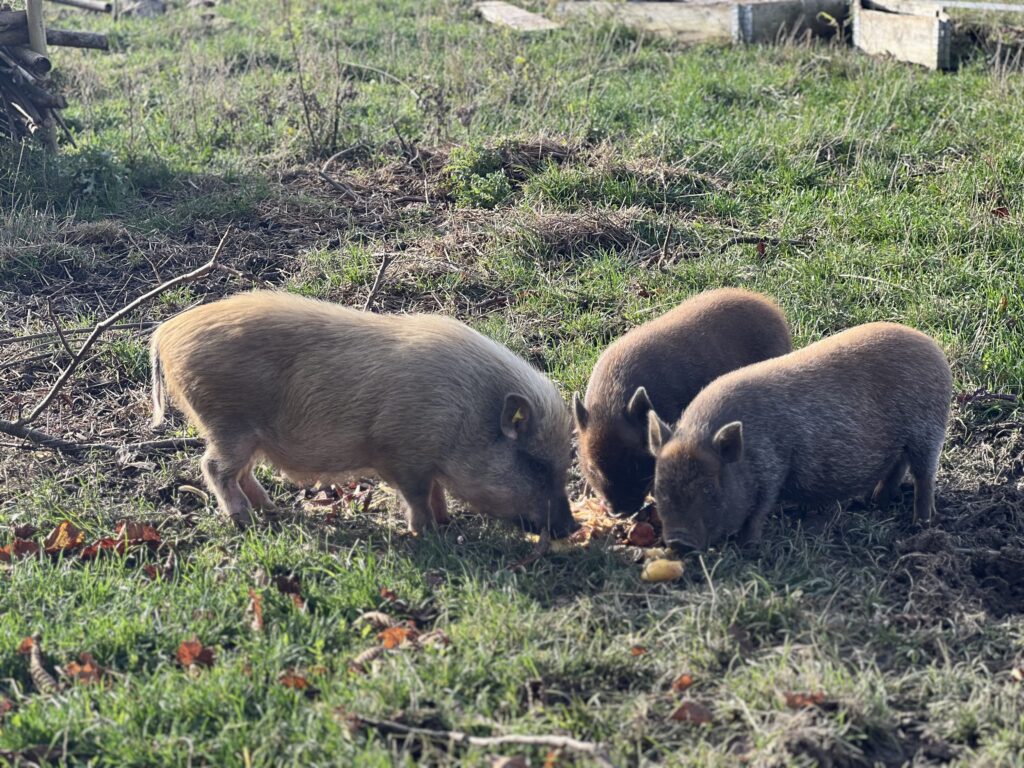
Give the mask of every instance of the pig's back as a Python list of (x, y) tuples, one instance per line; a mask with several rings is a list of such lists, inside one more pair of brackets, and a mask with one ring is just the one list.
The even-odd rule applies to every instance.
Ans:
[(724, 288), (698, 294), (661, 316), (631, 330), (610, 345), (595, 365), (585, 399), (588, 408), (617, 414), (640, 385), (646, 388), (656, 411), (675, 419), (682, 409), (707, 384), (723, 374), (740, 367), (788, 352), (791, 347), (789, 330), (781, 310), (766, 297), (742, 289)]
[(409, 424), (432, 425), (448, 435), (470, 412), (458, 404), (495, 398), (500, 390), (518, 390), (539, 400), (541, 411), (550, 411), (560, 399), (552, 383), (513, 353), (457, 321), (436, 315), (378, 315), (279, 292), (255, 291), (193, 309), (163, 324), (153, 339), (160, 352), (171, 397), (202, 425), (213, 421), (233, 423), (267, 435), (268, 441), (291, 443), (333, 431), (347, 434), (352, 441), (398, 442), (407, 439), (402, 429)]
[(836, 488), (873, 484), (906, 447), (932, 443), (945, 432), (952, 389), (951, 374), (944, 354), (933, 340), (918, 331), (893, 323), (873, 323), (853, 328), (783, 356), (742, 368), (713, 382), (693, 402), (683, 416), (681, 427), (702, 434), (712, 433), (730, 420), (744, 422), (745, 451), (749, 446), (753, 460), (788, 465), (787, 498), (810, 501), (833, 496)]

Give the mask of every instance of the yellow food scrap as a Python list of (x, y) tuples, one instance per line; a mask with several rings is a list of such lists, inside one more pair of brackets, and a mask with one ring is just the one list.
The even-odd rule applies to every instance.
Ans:
[(684, 569), (683, 563), (679, 561), (663, 559), (651, 560), (645, 564), (641, 574), (641, 579), (650, 582), (658, 582), (675, 580), (682, 576)]

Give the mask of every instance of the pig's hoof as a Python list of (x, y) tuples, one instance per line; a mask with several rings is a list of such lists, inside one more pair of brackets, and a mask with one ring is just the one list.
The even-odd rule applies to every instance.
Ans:
[(240, 531), (244, 531), (253, 525), (253, 520), (252, 515), (247, 511), (243, 511), (230, 514), (231, 520)]

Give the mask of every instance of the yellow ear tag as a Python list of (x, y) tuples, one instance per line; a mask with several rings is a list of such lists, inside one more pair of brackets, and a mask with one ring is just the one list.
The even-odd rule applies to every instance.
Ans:
[(518, 408), (512, 418), (512, 424), (514, 425), (526, 419), (525, 415), (522, 412), (521, 408)]

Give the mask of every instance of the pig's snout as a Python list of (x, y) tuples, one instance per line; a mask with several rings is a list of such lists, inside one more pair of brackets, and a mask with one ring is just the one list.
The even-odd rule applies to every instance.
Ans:
[(701, 552), (707, 548), (707, 541), (699, 542), (683, 533), (678, 532), (666, 531), (664, 536), (666, 545), (676, 553), (680, 555), (684, 555), (695, 552)]

